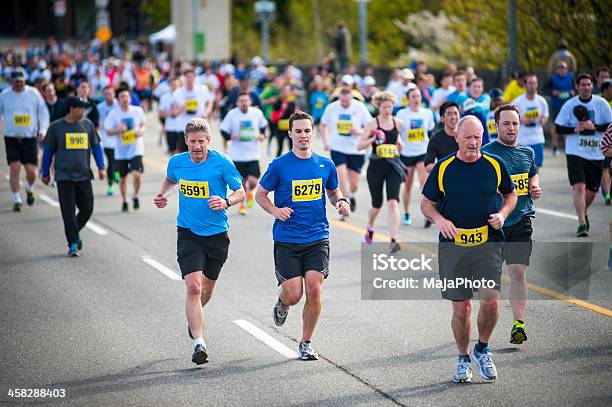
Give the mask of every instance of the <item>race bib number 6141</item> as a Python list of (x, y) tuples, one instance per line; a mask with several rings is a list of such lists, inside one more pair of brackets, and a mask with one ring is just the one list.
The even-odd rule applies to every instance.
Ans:
[(323, 188), (322, 183), (322, 178), (316, 178), (318, 179), (302, 180), (292, 180), (292, 202), (309, 201), (317, 200), (321, 199), (322, 195)]

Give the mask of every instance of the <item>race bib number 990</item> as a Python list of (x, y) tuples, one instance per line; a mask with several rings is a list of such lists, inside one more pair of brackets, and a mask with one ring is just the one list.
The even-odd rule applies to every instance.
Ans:
[(201, 198), (199, 199), (209, 198), (209, 189), (207, 181), (188, 181), (181, 179), (179, 183), (179, 189), (181, 194), (188, 198)]
[(70, 150), (73, 149), (88, 149), (88, 137), (87, 133), (66, 133), (66, 149)]
[(30, 115), (28, 114), (15, 114), (14, 117), (14, 126), (30, 126)]
[(471, 229), (465, 229), (457, 228), (457, 234), (455, 237), (455, 243), (456, 245), (465, 247), (476, 246), (486, 242), (488, 239), (488, 226), (483, 226), (483, 227)]
[(323, 190), (322, 181), (322, 177), (317, 179), (303, 180), (292, 180), (292, 198), (293, 202), (312, 201), (321, 199)]
[(514, 184), (516, 189), (519, 196), (523, 196), (528, 195), (529, 189), (529, 183), (528, 174), (526, 173), (521, 173), (523, 174), (519, 174), (511, 175), (511, 178)]

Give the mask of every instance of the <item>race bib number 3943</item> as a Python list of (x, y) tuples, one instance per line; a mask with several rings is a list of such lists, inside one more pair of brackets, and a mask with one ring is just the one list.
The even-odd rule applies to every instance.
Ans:
[(521, 173), (523, 174), (519, 174), (511, 175), (511, 178), (514, 184), (517, 191), (517, 194), (520, 196), (528, 195), (529, 189), (529, 183), (528, 174), (526, 173)]
[(483, 227), (471, 229), (467, 229), (457, 228), (457, 233), (455, 237), (455, 245), (466, 247), (475, 246), (485, 243), (488, 239), (488, 226), (483, 226)]
[(199, 199), (209, 198), (209, 189), (207, 181), (191, 181), (180, 179), (179, 184), (179, 189), (181, 194), (188, 198), (201, 198)]
[(583, 151), (592, 151), (598, 148), (599, 144), (599, 141), (597, 137), (580, 137), (578, 141), (578, 149), (582, 150)]
[(292, 180), (292, 201), (295, 202), (308, 201), (312, 201), (321, 199), (323, 190), (322, 182), (322, 178), (316, 178), (318, 179), (302, 180)]
[(66, 136), (66, 149), (70, 150), (75, 149), (88, 149), (88, 137), (87, 133), (66, 133), (65, 138)]

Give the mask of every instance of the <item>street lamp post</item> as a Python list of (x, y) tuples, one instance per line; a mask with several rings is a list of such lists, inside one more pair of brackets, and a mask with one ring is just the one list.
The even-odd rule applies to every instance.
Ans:
[(364, 67), (368, 62), (368, 57), (367, 38), (368, 34), (367, 13), (367, 2), (370, 0), (357, 0), (359, 7), (359, 16), (360, 38), (360, 64)]
[(273, 21), (275, 17), (275, 3), (272, 1), (263, 0), (265, 1), (255, 1), (255, 7), (256, 17), (257, 21), (261, 22), (262, 52), (263, 59), (267, 64), (269, 61), (269, 22)]

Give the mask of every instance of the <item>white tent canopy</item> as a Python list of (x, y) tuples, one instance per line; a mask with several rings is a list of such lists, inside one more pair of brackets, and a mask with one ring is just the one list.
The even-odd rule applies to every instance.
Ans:
[(175, 24), (170, 24), (170, 25), (159, 31), (150, 35), (149, 40), (152, 44), (159, 42), (167, 43), (171, 43), (171, 44), (175, 43), (176, 33)]

